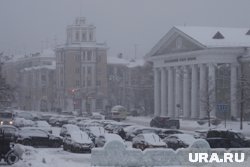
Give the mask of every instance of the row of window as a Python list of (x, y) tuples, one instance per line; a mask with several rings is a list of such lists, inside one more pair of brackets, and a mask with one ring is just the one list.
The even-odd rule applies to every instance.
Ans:
[[(94, 60), (94, 52), (92, 51), (81, 51), (81, 55), (75, 55), (75, 57), (74, 57), (76, 61), (90, 61)], [(58, 55), (58, 61), (59, 59), (62, 63), (64, 61), (64, 57), (65, 55), (62, 51), (60, 55)], [(99, 55), (97, 58), (97, 61), (101, 61), (101, 57)]]
[[(87, 83), (85, 83), (85, 79), (82, 84), (83, 87), (90, 86), (92, 86), (92, 81), (91, 80), (87, 80)], [(78, 87), (82, 86), (80, 84), (80, 80), (76, 80), (75, 82), (75, 86)], [(101, 86), (101, 81), (99, 80), (96, 81), (96, 86)], [(60, 82), (60, 86), (63, 87), (64, 85), (62, 79)]]
[[(87, 33), (86, 32), (84, 33), (85, 32), (81, 33), (81, 37), (80, 34), (80, 33), (78, 30), (75, 34), (75, 40), (78, 42), (82, 41), (80, 42), (86, 42), (87, 40)], [(93, 41), (93, 32), (89, 32), (88, 36), (89, 34), (89, 41)]]

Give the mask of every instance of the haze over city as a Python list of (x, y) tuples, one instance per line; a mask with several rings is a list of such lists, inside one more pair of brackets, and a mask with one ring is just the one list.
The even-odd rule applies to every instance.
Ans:
[(108, 56), (115, 56), (120, 53), (130, 57), (135, 57), (135, 46), (136, 44), (137, 57), (143, 57), (172, 26), (208, 26), (231, 27), (250, 27), (249, 18), (249, 12), (250, 1), (246, 0), (237, 1), (233, 0), (222, 0), (218, 1), (214, 0), (207, 1), (193, 0), (128, 0), (124, 1), (120, 0), (52, 0), (35, 1), (31, 0), (2, 0), (0, 7), (0, 19), (1, 23), (0, 36), (0, 50), (11, 54), (22, 54), (40, 51), (45, 48), (53, 46), (56, 44), (61, 44), (65, 43), (66, 37), (65, 29), (67, 25), (73, 24), (73, 20), (78, 16), (82, 16), (86, 17), (88, 23), (93, 24), (97, 27), (97, 40), (100, 42), (106, 42), (109, 48)]

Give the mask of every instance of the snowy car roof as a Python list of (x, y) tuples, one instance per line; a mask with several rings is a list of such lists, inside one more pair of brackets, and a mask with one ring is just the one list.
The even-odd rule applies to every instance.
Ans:
[(79, 130), (81, 129), (77, 126), (72, 124), (66, 124), (62, 126), (64, 127), (71, 131), (72, 130)]
[(40, 126), (51, 127), (51, 125), (49, 125), (47, 121), (36, 121), (36, 125), (40, 127)]
[(70, 131), (69, 133), (71, 137), (72, 140), (78, 143), (92, 143), (91, 139), (89, 137), (86, 132), (80, 131)]
[(189, 145), (192, 145), (196, 140), (192, 135), (188, 134), (175, 134), (171, 135), (168, 137), (175, 136), (185, 143)]
[(119, 141), (124, 142), (122, 138), (118, 135), (117, 134), (105, 133), (106, 134), (101, 135), (105, 137), (106, 141), (106, 142), (115, 141)]
[(146, 134), (141, 134), (139, 135), (143, 136), (146, 142), (152, 145), (165, 145), (167, 144), (163, 142), (157, 134), (151, 133), (144, 133)]

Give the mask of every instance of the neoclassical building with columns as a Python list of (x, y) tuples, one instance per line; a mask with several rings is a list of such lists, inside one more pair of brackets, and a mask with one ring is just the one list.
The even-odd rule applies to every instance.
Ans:
[[(211, 116), (222, 117), (225, 115), (229, 118), (239, 118), (240, 108), (239, 96), (241, 83), (238, 81), (244, 76), (249, 79), (249, 72), (250, 48), (250, 28), (231, 28), (209, 27), (194, 27), (184, 26), (182, 27), (173, 27), (151, 50), (146, 56), (147, 61), (153, 62), (154, 78), (154, 115), (157, 116), (181, 117), (189, 119), (197, 119), (207, 117), (209, 112)], [(248, 106), (245, 102), (244, 110), (249, 111)], [(224, 109), (219, 109), (219, 107), (224, 106)]]

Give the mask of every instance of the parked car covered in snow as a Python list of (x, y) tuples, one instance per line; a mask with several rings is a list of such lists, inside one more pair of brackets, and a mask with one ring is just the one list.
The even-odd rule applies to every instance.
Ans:
[(34, 124), (34, 121), (30, 120), (27, 120), (23, 118), (15, 118), (14, 121), (14, 126), (19, 127), (27, 127), (34, 126), (35, 122)]
[(143, 150), (147, 148), (165, 148), (167, 147), (166, 143), (163, 142), (157, 134), (151, 133), (147, 133), (143, 134), (140, 134), (133, 138), (132, 145), (133, 148), (137, 148)]
[(53, 135), (43, 130), (37, 128), (31, 127), (24, 127), (26, 128), (21, 128), (18, 134), (17, 141), (17, 142), (21, 144), (26, 145), (37, 147), (60, 147), (62, 144), (62, 140), (60, 137), (56, 136)]
[(35, 121), (40, 119), (38, 115), (30, 112), (20, 111), (18, 112), (16, 112), (15, 115), (16, 118), (23, 118), (27, 120), (30, 120)]
[(7, 139), (13, 142), (15, 142), (18, 134), (18, 129), (15, 127), (11, 125), (1, 125), (0, 127), (0, 131), (2, 131)]
[(52, 132), (51, 125), (47, 123), (49, 122), (44, 121), (35, 121), (35, 125), (34, 126), (46, 131), (52, 134)]
[(85, 128), (85, 130), (84, 131), (89, 135), (93, 142), (94, 140), (95, 142), (95, 138), (106, 133), (107, 133), (103, 127), (99, 126), (92, 126)]
[(95, 140), (95, 146), (98, 147), (102, 147), (107, 143), (111, 141), (117, 141), (121, 142), (125, 144), (123, 140), (119, 135), (115, 134), (105, 133), (105, 134), (98, 136)]
[(193, 144), (196, 140), (193, 135), (187, 134), (174, 134), (169, 136), (162, 140), (168, 145), (168, 148), (171, 148), (175, 150), (179, 148), (186, 148)]
[(80, 131), (80, 128), (78, 126), (71, 124), (67, 124), (63, 125), (60, 132), (60, 136), (64, 137), (64, 136), (70, 132), (75, 131)]
[(159, 134), (157, 133), (159, 133), (159, 129), (147, 127), (140, 127), (133, 129), (133, 130), (126, 134), (126, 140), (128, 141), (132, 141), (134, 137), (140, 134), (151, 133)]
[(159, 133), (158, 134), (161, 139), (163, 139), (173, 134), (182, 134), (184, 133), (179, 130), (173, 129), (160, 129)]
[(91, 150), (94, 146), (94, 144), (91, 139), (86, 132), (78, 131), (69, 131), (65, 136), (63, 140), (63, 150), (67, 150), (73, 152), (91, 152)]

